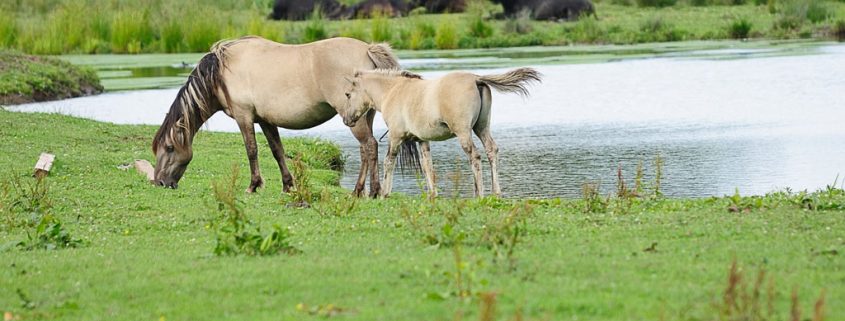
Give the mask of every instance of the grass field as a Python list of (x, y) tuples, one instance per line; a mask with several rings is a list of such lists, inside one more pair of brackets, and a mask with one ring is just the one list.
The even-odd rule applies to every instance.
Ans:
[[(389, 42), (398, 49), (441, 49), (507, 47), (537, 45), (562, 45), (578, 43), (601, 44), (625, 44), (672, 41), (744, 38), (792, 39), (796, 38), (845, 39), (845, 2), (833, 0), (760, 0), (750, 1), (690, 0), (686, 1), (662, 0), (677, 4), (667, 7), (639, 6), (634, 3), (646, 4), (654, 0), (595, 0), (599, 19), (585, 19), (575, 22), (546, 22), (530, 21), (527, 17), (505, 20), (488, 19), (502, 8), (493, 4), (476, 5), (466, 14), (417, 15), (398, 19), (381, 18), (343, 21), (329, 21), (318, 19), (296, 22), (268, 21), (269, 0), (207, 0), (191, 2), (146, 0), (134, 1), (98, 0), (73, 1), (69, 0), (34, 0), (0, 2), (0, 47), (13, 48), (33, 54), (148, 53), (205, 52), (218, 39), (238, 37), (251, 34), (286, 43), (303, 43), (336, 36), (347, 36), (369, 41)], [(718, 3), (738, 3), (738, 5), (726, 5)]]
[[(285, 141), (289, 156), (303, 160), (313, 196), (312, 208), (289, 208), (290, 196), (280, 196), (281, 182), (265, 143), (259, 147), (267, 188), (251, 196), (242, 192), (249, 181), (241, 138), (238, 134), (201, 132), (195, 139), (195, 157), (177, 191), (152, 187), (132, 170), (119, 170), (118, 166), (138, 158), (150, 159), (149, 142), (156, 128), (149, 126), (120, 126), (56, 115), (0, 112), (0, 163), (4, 164), (0, 189), (0, 307), (8, 319), (128, 320), (478, 320), (790, 320), (793, 289), (804, 319), (811, 319), (823, 290), (825, 320), (845, 320), (845, 232), (845, 191), (833, 187), (814, 193), (782, 192), (756, 197), (730, 197), (682, 200), (661, 198), (650, 182), (610, 198), (585, 190), (585, 199), (513, 200), (456, 200), (444, 197), (432, 202), (422, 197), (397, 195), (385, 200), (353, 200), (337, 185), (338, 173), (330, 168), (342, 159), (333, 143), (299, 138)], [(215, 248), (233, 242), (225, 227), (237, 213), (251, 236), (282, 230), (274, 242), (285, 250), (273, 256), (215, 255)], [(55, 152), (58, 160), (43, 189), (28, 174), (41, 151)], [(225, 184), (235, 163), (241, 165), (234, 191)], [(728, 275), (734, 259), (739, 267), (731, 283)], [(51, 228), (38, 231), (37, 226), (46, 221)], [(767, 273), (756, 286), (759, 270)], [(58, 248), (30, 250), (26, 247)]]

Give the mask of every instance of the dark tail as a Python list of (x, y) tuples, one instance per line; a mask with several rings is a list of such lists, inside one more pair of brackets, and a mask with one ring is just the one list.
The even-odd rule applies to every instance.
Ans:
[[(400, 171), (404, 172), (409, 169), (413, 173), (421, 173), (420, 156), (416, 140), (406, 140), (401, 146), (398, 156), (398, 160)], [(368, 54), (377, 69), (400, 69), (400, 65), (392, 50), (388, 44), (371, 44), (368, 49)]]
[(524, 96), (529, 96), (528, 86), (532, 83), (540, 83), (542, 75), (532, 68), (518, 68), (499, 75), (492, 75), (480, 76), (476, 83), (486, 85), (504, 93), (515, 93)]

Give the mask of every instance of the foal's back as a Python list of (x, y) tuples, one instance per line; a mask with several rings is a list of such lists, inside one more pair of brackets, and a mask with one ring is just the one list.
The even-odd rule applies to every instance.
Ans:
[(401, 130), (406, 131), (423, 140), (438, 141), (454, 137), (454, 130), (460, 128), (471, 128), (476, 123), (481, 112), (481, 98), (476, 80), (479, 76), (466, 72), (451, 72), (439, 78), (429, 80), (407, 79), (393, 89), (386, 99), (383, 113), (388, 123), (401, 124)]

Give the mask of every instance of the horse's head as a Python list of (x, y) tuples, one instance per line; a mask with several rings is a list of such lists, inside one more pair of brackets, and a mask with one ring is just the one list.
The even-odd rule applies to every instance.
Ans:
[(347, 78), (349, 85), (345, 93), (347, 100), (345, 108), (341, 113), (344, 124), (350, 127), (355, 126), (356, 122), (374, 106), (374, 101), (367, 92), (361, 85), (360, 73), (356, 73), (355, 78)]
[(159, 130), (153, 142), (152, 150), (156, 157), (156, 162), (154, 174), (154, 182), (156, 185), (176, 189), (179, 181), (186, 170), (188, 165), (192, 159), (191, 133), (183, 126), (176, 124), (169, 126), (166, 118), (164, 125)]

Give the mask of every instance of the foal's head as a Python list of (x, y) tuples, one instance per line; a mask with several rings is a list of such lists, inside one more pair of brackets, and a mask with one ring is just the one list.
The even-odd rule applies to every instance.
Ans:
[(378, 78), (398, 78), (421, 79), (423, 78), (419, 75), (407, 71), (394, 69), (378, 69), (367, 71), (356, 71), (353, 78), (347, 78), (349, 86), (345, 94), (347, 99), (346, 107), (341, 113), (343, 120), (346, 125), (351, 127), (355, 125), (358, 119), (368, 112), (371, 108), (376, 108), (375, 101), (372, 96), (374, 90), (376, 95), (384, 93), (385, 88), (379, 88), (378, 84)]
[(361, 73), (356, 73), (354, 78), (348, 79), (349, 85), (345, 94), (347, 101), (346, 106), (341, 116), (342, 116), (344, 124), (350, 127), (355, 126), (357, 120), (372, 108), (374, 107), (374, 102), (372, 98), (368, 93), (361, 85)]

